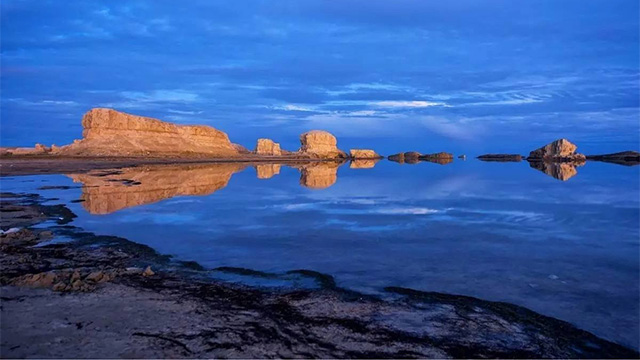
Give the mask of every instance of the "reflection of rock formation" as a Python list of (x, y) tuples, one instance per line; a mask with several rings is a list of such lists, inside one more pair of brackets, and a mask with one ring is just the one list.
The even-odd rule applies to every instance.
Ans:
[(429, 154), (425, 154), (420, 156), (419, 159), (422, 160), (430, 162), (437, 163), (443, 165), (449, 164), (449, 163), (453, 162), (453, 154), (444, 152), (438, 152), (440, 153)]
[(263, 155), (267, 155), (278, 156), (282, 155), (280, 144), (276, 143), (269, 139), (262, 138), (258, 139), (255, 151), (256, 154)]
[(311, 163), (295, 166), (297, 168), (301, 171), (300, 184), (306, 187), (316, 189), (323, 189), (332, 186), (337, 180), (337, 168), (343, 164), (343, 162), (318, 162), (314, 163)]
[(257, 174), (257, 178), (260, 179), (268, 179), (280, 173), (281, 164), (262, 164), (260, 165), (256, 165), (255, 167)]
[(350, 164), (350, 168), (355, 169), (360, 169), (373, 168), (379, 160), (380, 159), (354, 159), (356, 160), (352, 160)]
[(522, 160), (522, 156), (518, 154), (485, 154), (477, 157), (478, 159), (482, 161), (493, 162), (519, 162)]
[(83, 130), (83, 139), (66, 146), (54, 149), (51, 153), (63, 155), (102, 156), (228, 156), (238, 156), (238, 151), (229, 140), (227, 134), (223, 132), (208, 126), (193, 126), (177, 125), (151, 118), (128, 114), (110, 109), (95, 108), (85, 114), (82, 120)]
[(420, 157), (422, 154), (418, 153), (420, 152), (411, 151), (411, 152), (400, 153), (392, 155), (391, 155), (387, 158), (391, 161), (402, 163), (415, 164), (420, 162)]
[(577, 170), (576, 167), (585, 165), (585, 161), (579, 162), (580, 161), (572, 162), (551, 162), (537, 161), (533, 161), (529, 163), (530, 167), (538, 170), (561, 181), (566, 181), (577, 174)]
[(613, 163), (621, 165), (632, 166), (640, 164), (640, 153), (635, 151), (626, 151), (617, 153), (598, 155), (588, 155), (585, 157), (589, 160), (592, 160)]
[(77, 174), (69, 175), (74, 181), (83, 183), (82, 194), (83, 206), (90, 214), (108, 214), (125, 208), (152, 203), (165, 199), (177, 196), (210, 194), (225, 187), (233, 174), (245, 168), (246, 164), (230, 163), (224, 164), (190, 165), (154, 165), (125, 168), (110, 172), (96, 171), (84, 174)]
[(575, 153), (577, 146), (566, 139), (560, 139), (553, 142), (531, 152), (527, 160), (534, 161), (559, 162), (582, 162), (587, 158), (582, 154)]
[(345, 153), (337, 148), (337, 139), (331, 134), (325, 131), (313, 130), (300, 135), (301, 147), (298, 152), (311, 157), (324, 158), (331, 158), (342, 159), (347, 157)]

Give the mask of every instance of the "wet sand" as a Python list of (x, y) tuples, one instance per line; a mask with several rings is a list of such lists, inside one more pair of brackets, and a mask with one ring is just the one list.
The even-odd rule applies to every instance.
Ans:
[[(39, 195), (1, 194), (1, 229), (15, 228), (11, 233), (0, 235), (2, 316), (0, 354), (4, 357), (227, 357), (236, 358), (259, 357), (394, 358), (500, 357), (533, 358), (638, 358), (637, 352), (601, 339), (569, 324), (511, 304), (485, 301), (476, 298), (398, 288), (387, 288), (392, 300), (383, 300), (338, 288), (329, 275), (306, 272), (317, 279), (319, 290), (302, 290), (253, 288), (211, 280), (198, 264), (178, 262), (149, 248), (118, 237), (94, 235), (69, 224), (75, 215), (63, 205), (43, 205)], [(60, 235), (73, 240), (64, 243), (48, 244), (49, 240)]]

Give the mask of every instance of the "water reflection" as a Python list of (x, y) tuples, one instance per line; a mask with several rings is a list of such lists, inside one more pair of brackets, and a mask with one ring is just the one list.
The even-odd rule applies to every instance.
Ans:
[[(244, 163), (215, 163), (217, 164), (177, 165), (151, 165), (132, 167), (106, 171), (102, 170), (81, 174), (75, 174), (67, 175), (75, 182), (83, 184), (81, 198), (83, 207), (91, 214), (109, 214), (125, 208), (154, 203), (164, 199), (180, 196), (196, 195), (201, 196), (211, 194), (227, 186), (233, 174), (243, 170), (251, 165)], [(344, 162), (313, 162), (303, 163), (285, 164), (300, 171), (300, 185), (314, 189), (324, 189), (336, 183), (337, 179), (337, 170)], [(268, 179), (280, 173), (281, 164), (254, 164), (258, 179)]]
[(355, 159), (357, 160), (352, 160), (350, 164), (350, 168), (355, 169), (368, 169), (373, 168), (380, 159)]
[(585, 161), (579, 162), (568, 162), (556, 163), (540, 161), (533, 161), (529, 162), (530, 167), (538, 170), (556, 179), (563, 181), (566, 181), (578, 174), (577, 167), (585, 165)]

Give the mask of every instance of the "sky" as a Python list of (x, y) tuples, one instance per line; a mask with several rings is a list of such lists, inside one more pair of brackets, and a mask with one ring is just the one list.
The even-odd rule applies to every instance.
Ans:
[(269, 137), (291, 151), (299, 147), (298, 135), (312, 129), (327, 130), (337, 136), (340, 149), (371, 148), (385, 155), (402, 151), (467, 153), (504, 152), (524, 153), (564, 136), (579, 146), (578, 150), (587, 154), (640, 149), (639, 100), (640, 96), (639, 9), (638, 0), (549, 0), (495, 1), (352, 0), (330, 1), (300, 0), (187, 1), (183, 2), (157, 0), (93, 1), (1, 0), (1, 77), (0, 146), (33, 146), (36, 142), (61, 145), (82, 137), (81, 116), (92, 107), (105, 107), (182, 124), (207, 124), (228, 133), (232, 141), (253, 149), (258, 138)]

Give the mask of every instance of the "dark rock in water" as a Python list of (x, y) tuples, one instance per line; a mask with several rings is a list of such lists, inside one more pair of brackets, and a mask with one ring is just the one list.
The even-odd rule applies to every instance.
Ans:
[(529, 163), (530, 167), (538, 170), (550, 176), (562, 181), (566, 181), (577, 174), (577, 167), (585, 165), (585, 161), (566, 162), (557, 162), (535, 161), (530, 161)]
[(426, 154), (419, 156), (420, 160), (422, 160), (440, 164), (443, 165), (453, 162), (453, 154), (448, 153), (444, 152), (440, 152), (438, 153), (430, 154)]
[(518, 154), (485, 154), (483, 155), (477, 157), (477, 158), (482, 161), (505, 162), (519, 162), (522, 160), (522, 156)]
[(404, 155), (404, 153), (397, 153), (399, 154), (395, 154), (388, 156), (388, 160), (396, 162), (403, 163), (405, 162)]
[(463, 155), (459, 155), (458, 158), (461, 159), (465, 160), (466, 159), (466, 155), (462, 154)]
[(553, 142), (531, 152), (527, 160), (533, 161), (564, 162), (583, 161), (587, 158), (582, 154), (576, 153), (577, 146), (566, 139), (560, 139)]
[(406, 163), (413, 164), (420, 162), (420, 158), (422, 155), (418, 152), (413, 151), (409, 152), (405, 152), (404, 155), (404, 160)]
[(640, 165), (640, 153), (636, 151), (625, 151), (621, 152), (608, 154), (596, 155), (587, 155), (585, 159), (590, 160), (599, 161), (612, 163), (629, 166)]

